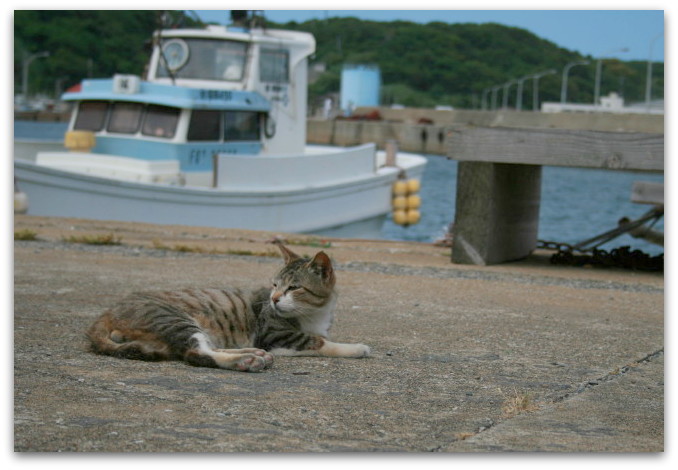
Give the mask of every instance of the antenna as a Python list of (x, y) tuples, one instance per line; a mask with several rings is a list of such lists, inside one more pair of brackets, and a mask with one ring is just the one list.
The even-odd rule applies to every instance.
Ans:
[(162, 33), (161, 33), (163, 26), (166, 21), (167, 17), (165, 11), (158, 11), (156, 17), (158, 27), (157, 32), (154, 38), (154, 42), (156, 47), (157, 47), (166, 70), (167, 70), (171, 80), (172, 85), (175, 85), (175, 76), (174, 72), (169, 65), (168, 60), (164, 52), (162, 45)]

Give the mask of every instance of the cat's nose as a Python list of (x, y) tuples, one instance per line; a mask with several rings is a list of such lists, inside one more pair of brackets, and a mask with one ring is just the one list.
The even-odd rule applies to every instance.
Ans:
[(271, 299), (272, 300), (274, 304), (277, 304), (279, 302), (281, 295), (282, 294), (275, 292), (277, 293), (272, 294)]

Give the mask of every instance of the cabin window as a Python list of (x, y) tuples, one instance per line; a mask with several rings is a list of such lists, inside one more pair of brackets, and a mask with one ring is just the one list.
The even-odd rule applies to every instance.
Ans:
[(268, 49), (262, 48), (260, 56), (260, 81), (264, 82), (281, 83), (289, 83), (289, 51), (282, 49)]
[(147, 109), (142, 130), (142, 134), (150, 136), (165, 138), (173, 138), (175, 134), (179, 117), (180, 110), (177, 108), (155, 105), (149, 105)]
[[(244, 42), (224, 40), (185, 38), (184, 41), (188, 47), (189, 52), (187, 61), (178, 69), (174, 71), (174, 77), (181, 79), (193, 79), (227, 81), (241, 81), (244, 75), (247, 51), (247, 44)], [(157, 77), (169, 77), (167, 66), (161, 56), (158, 64)]]
[(236, 111), (232, 112), (225, 112), (224, 117), (224, 141), (244, 141), (259, 140), (260, 134), (259, 114), (257, 112), (243, 111)]
[(140, 124), (142, 115), (143, 105), (138, 103), (114, 102), (107, 130), (111, 132), (128, 134), (132, 134), (138, 131)]
[(74, 125), (74, 130), (85, 130), (94, 132), (102, 130), (104, 126), (105, 120), (108, 110), (108, 103), (103, 101), (86, 101), (80, 103), (77, 116)]
[(207, 110), (194, 110), (192, 113), (191, 119), (188, 130), (187, 139), (189, 141), (219, 141), (221, 134), (220, 125), (221, 111)]

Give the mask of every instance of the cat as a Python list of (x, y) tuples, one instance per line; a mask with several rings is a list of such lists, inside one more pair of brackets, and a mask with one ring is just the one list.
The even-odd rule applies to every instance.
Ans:
[(312, 259), (301, 257), (278, 242), (285, 264), (273, 278), (272, 287), (249, 291), (237, 289), (195, 288), (172, 291), (140, 292), (132, 294), (101, 314), (87, 331), (93, 352), (117, 357), (152, 361), (180, 359), (196, 366), (213, 367), (243, 371), (259, 371), (271, 366), (275, 355), (288, 356), (316, 356), (358, 358), (370, 355), (370, 348), (362, 344), (346, 344), (332, 342), (328, 339), (337, 299), (335, 274), (330, 258), (321, 250)]

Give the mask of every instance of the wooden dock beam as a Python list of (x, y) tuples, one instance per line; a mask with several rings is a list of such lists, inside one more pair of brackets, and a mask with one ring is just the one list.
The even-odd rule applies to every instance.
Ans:
[(487, 128), (477, 127), (455, 127), (448, 134), (448, 157), (458, 161), (456, 214), (452, 232), (452, 261), (456, 263), (482, 265), (493, 264), (525, 258), (536, 248), (541, 190), (541, 169), (542, 165), (652, 171), (664, 171), (664, 135), (632, 132), (607, 132), (563, 129)]

